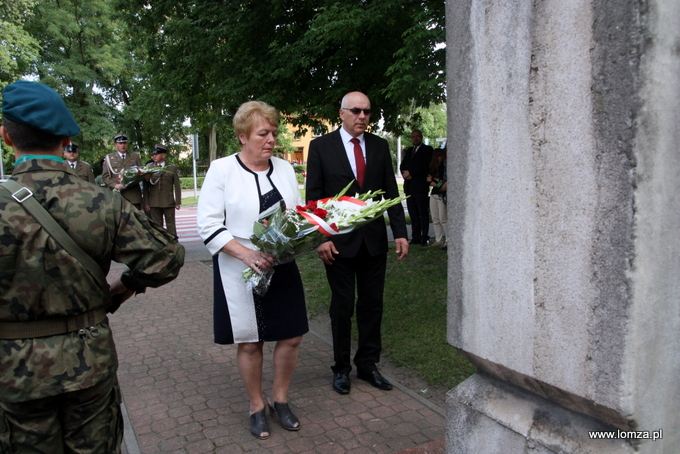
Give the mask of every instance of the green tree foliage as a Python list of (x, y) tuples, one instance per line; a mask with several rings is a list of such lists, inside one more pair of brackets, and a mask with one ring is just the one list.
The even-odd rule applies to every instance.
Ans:
[(278, 130), (277, 144), (276, 149), (276, 153), (281, 154), (291, 154), (296, 152), (297, 147), (293, 145), (294, 137), (292, 133), (288, 131), (287, 122), (288, 118), (284, 116), (281, 116), (279, 121)]
[[(229, 68), (228, 62), (236, 69), (238, 59), (233, 45), (229, 40), (233, 31), (229, 31), (231, 14), (238, 9), (238, 2), (196, 2), (174, 1), (149, 3), (137, 0), (121, 0), (119, 3), (122, 13), (128, 22), (135, 47), (145, 50), (148, 65), (146, 79), (148, 90), (143, 96), (146, 103), (167, 106), (175, 120), (190, 118), (193, 131), (200, 131), (201, 139), (200, 153), (207, 157), (210, 149), (214, 150), (214, 157), (225, 155), (232, 151), (231, 117), (240, 103), (249, 98), (236, 95), (237, 86), (240, 82)], [(213, 130), (225, 140), (223, 144), (210, 143)]]
[(296, 87), (290, 98), (291, 89), (284, 89), (280, 105), (302, 112), (301, 121), (307, 121), (309, 116), (317, 115), (330, 120), (336, 119), (340, 99), (347, 91), (358, 90), (368, 94), (375, 112), (371, 119), (375, 123), (383, 117), (385, 131), (396, 132), (403, 128), (402, 116), (410, 105), (426, 106), (433, 102), (442, 102), (444, 98), (445, 59), (444, 48), (435, 49), (436, 43), (442, 43), (445, 38), (443, 1), (390, 0), (380, 1), (317, 2), (315, 13), (301, 36), (292, 42), (272, 42), (271, 49), (280, 59), (284, 68), (277, 73), (293, 78), (285, 81), (285, 87)]
[(94, 164), (97, 172), (99, 159), (113, 149), (111, 138), (118, 132), (124, 132), (130, 137), (132, 148), (147, 155), (156, 143), (176, 143), (184, 140), (181, 117), (166, 113), (171, 109), (147, 83), (146, 49), (133, 47), (127, 23), (120, 20), (111, 1), (103, 0), (21, 0), (27, 17), (23, 29), (39, 46), (39, 58), (33, 60), (30, 68), (22, 68), (23, 75), (35, 77), (61, 94), (81, 129), (81, 134), (71, 139), (80, 144), (81, 158)]
[[(3, 25), (0, 82), (24, 75), (36, 77), (62, 94), (84, 132), (73, 140), (80, 144), (83, 158), (96, 164), (97, 158), (112, 149), (111, 138), (119, 130), (129, 135), (133, 148), (147, 155), (155, 143), (180, 144), (188, 132), (199, 132), (202, 156), (208, 159), (229, 154), (237, 148), (231, 130), (232, 115), (243, 101), (259, 99), (276, 106), (283, 114), (293, 116), (295, 124), (323, 128), (323, 120), (337, 121), (340, 98), (347, 92), (360, 89), (372, 99), (375, 125), (382, 119), (386, 131), (402, 132), (414, 109), (444, 100), (444, 49), (439, 47), (444, 40), (444, 0), (273, 0), (269, 1), (177, 0), (154, 1), (142, 0), (12, 0), (0, 0)], [(39, 59), (35, 59), (35, 43), (39, 43)], [(192, 128), (182, 126), (188, 118)]]
[(20, 78), (29, 72), (32, 63), (37, 60), (39, 49), (39, 43), (29, 33), (24, 30), (23, 25), (27, 18), (31, 17), (35, 0), (0, 0), (0, 90), (6, 85)]
[(85, 2), (77, 0), (40, 0), (35, 3), (33, 13), (25, 25), (25, 30), (40, 43), (40, 56), (31, 71), (40, 81), (50, 86), (61, 94), (81, 128), (81, 134), (71, 139), (80, 145), (82, 158), (91, 162), (103, 154), (116, 130), (114, 123), (118, 99), (115, 86), (124, 75), (128, 57), (123, 39), (120, 35), (120, 25), (113, 21), (111, 6), (104, 0), (92, 0)]
[(190, 118), (193, 125), (204, 133), (216, 124), (227, 122), (240, 104), (248, 99), (260, 99), (273, 105), (286, 114), (293, 114), (295, 124), (319, 127), (323, 119), (336, 120), (341, 97), (348, 91), (361, 90), (370, 97), (376, 113), (371, 117), (374, 122), (384, 119), (386, 130), (397, 131), (403, 128), (401, 117), (411, 105), (423, 106), (442, 101), (444, 96), (444, 49), (436, 49), (436, 44), (444, 42), (444, 1), (386, 0), (356, 0), (341, 2), (326, 0), (244, 0), (239, 2), (176, 0), (149, 3), (145, 0), (119, 0), (119, 6), (131, 28), (131, 35), (148, 54), (150, 89), (174, 107), (176, 113)]
[[(440, 146), (436, 139), (439, 138), (446, 138), (447, 134), (447, 129), (446, 104), (437, 104), (424, 108), (416, 108), (413, 115), (408, 121), (412, 129), (420, 129), (423, 134), (424, 140), (428, 140), (430, 145), (436, 148)], [(403, 138), (407, 139), (408, 146), (411, 146), (410, 141), (410, 131), (406, 131)]]
[[(0, 0), (0, 90), (29, 72), (31, 65), (38, 59), (39, 44), (29, 33), (24, 30), (23, 25), (27, 18), (32, 15), (32, 10), (35, 0)], [(11, 149), (3, 143), (0, 147), (2, 163), (2, 169), (4, 173), (10, 173), (12, 169), (13, 155)]]

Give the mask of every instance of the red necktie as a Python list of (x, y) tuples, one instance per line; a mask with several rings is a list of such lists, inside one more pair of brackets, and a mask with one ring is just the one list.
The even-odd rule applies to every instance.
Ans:
[(356, 164), (357, 178), (357, 182), (359, 183), (359, 187), (363, 185), (363, 181), (365, 170), (365, 162), (361, 146), (357, 138), (353, 138), (350, 140), (354, 145), (354, 152)]

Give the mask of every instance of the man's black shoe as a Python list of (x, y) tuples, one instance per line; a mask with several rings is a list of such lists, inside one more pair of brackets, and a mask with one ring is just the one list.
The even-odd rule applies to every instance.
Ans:
[(351, 386), (350, 380), (347, 374), (341, 373), (336, 373), (332, 384), (334, 390), (340, 394), (349, 394)]
[(377, 388), (383, 390), (392, 390), (392, 384), (380, 374), (376, 369), (372, 371), (358, 371), (357, 376), (358, 378), (368, 382), (368, 383)]

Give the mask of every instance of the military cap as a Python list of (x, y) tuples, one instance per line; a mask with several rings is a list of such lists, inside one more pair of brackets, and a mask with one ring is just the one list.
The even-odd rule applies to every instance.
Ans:
[(65, 136), (70, 137), (78, 134), (80, 129), (61, 97), (50, 87), (38, 82), (20, 80), (6, 86), (3, 90), (2, 109), (2, 115), (12, 121), (29, 126), (40, 131), (56, 136)]
[(113, 141), (116, 143), (124, 143), (128, 142), (128, 137), (124, 134), (120, 133), (115, 136), (114, 135)]
[(64, 148), (64, 151), (74, 152), (78, 152), (79, 151), (79, 147), (77, 143), (74, 143), (72, 142)]
[(166, 153), (167, 155), (168, 151), (167, 148), (162, 145), (157, 144), (154, 149), (152, 153), (153, 154), (162, 153)]

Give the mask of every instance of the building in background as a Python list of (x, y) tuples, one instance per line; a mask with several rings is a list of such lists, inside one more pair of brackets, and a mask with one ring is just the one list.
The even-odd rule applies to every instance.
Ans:
[(296, 134), (300, 128), (289, 123), (287, 123), (287, 127), (293, 139), (291, 144), (295, 147), (295, 151), (292, 153), (285, 153), (283, 157), (291, 163), (302, 165), (306, 165), (309, 148), (311, 141), (327, 132), (334, 130), (336, 126), (326, 121), (323, 122), (326, 127), (326, 131), (316, 131), (311, 127), (306, 127), (307, 131), (302, 135), (296, 138)]

